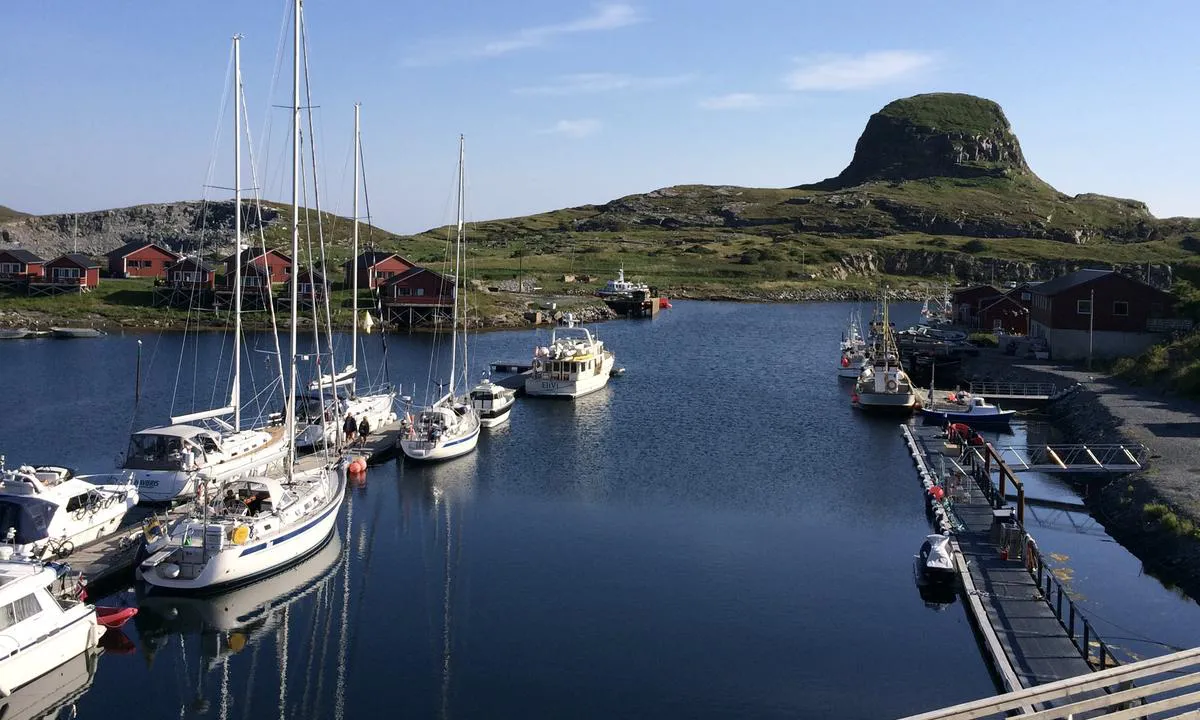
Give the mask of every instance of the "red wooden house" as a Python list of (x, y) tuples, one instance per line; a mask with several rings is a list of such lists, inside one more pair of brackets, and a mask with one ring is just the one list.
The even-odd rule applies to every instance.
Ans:
[[(296, 278), (299, 284), (297, 290), (299, 300), (303, 303), (323, 300), (328, 292), (328, 284), (324, 276), (314, 270), (306, 268), (297, 273)], [(291, 290), (290, 285), (283, 293), (284, 297), (289, 298)]]
[[(282, 283), (287, 282), (291, 275), (293, 262), (289, 257), (278, 250), (272, 249), (265, 252), (258, 248), (247, 248), (242, 251), (242, 261), (243, 269), (253, 266), (267, 269), (271, 283)], [(225, 267), (226, 283), (232, 283), (235, 267), (235, 255), (230, 255), (223, 260)]]
[(966, 326), (976, 326), (978, 322), (978, 316), (983, 307), (993, 302), (1003, 295), (1002, 291), (990, 284), (974, 286), (954, 291), (952, 295), (952, 302), (955, 322)]
[(150, 241), (142, 240), (128, 243), (106, 254), (108, 262), (109, 275), (116, 278), (145, 277), (165, 278), (168, 267), (180, 259), (180, 254)]
[(978, 327), (986, 331), (1001, 332), (1013, 335), (1027, 335), (1029, 331), (1029, 309), (1020, 303), (1019, 295), (1015, 295), (1016, 289), (1002, 295), (980, 309), (977, 316)]
[(44, 286), (84, 291), (88, 291), (99, 284), (99, 264), (86, 255), (72, 253), (62, 255), (46, 263), (44, 267), (43, 277), (32, 282), (30, 288), (31, 293), (38, 292), (33, 288), (48, 289)]
[[(392, 278), (405, 272), (416, 266), (398, 254), (372, 251), (361, 252), (354, 264), (357, 270), (358, 278), (358, 285), (360, 289), (374, 289), (382, 285)], [(346, 261), (343, 265), (345, 287), (350, 288), (353, 284), (353, 276), (351, 272), (351, 261)]]
[(0, 282), (26, 282), (31, 279), (39, 278), (43, 275), (44, 260), (31, 252), (20, 248), (0, 251)]
[(415, 324), (432, 320), (443, 315), (448, 315), (447, 311), (453, 307), (455, 287), (453, 278), (422, 267), (414, 267), (389, 279), (382, 287), (384, 314), (389, 319)]
[(1173, 330), (1191, 329), (1191, 322), (1174, 314), (1176, 298), (1171, 294), (1111, 270), (1082, 269), (1032, 287), (1031, 335), (1045, 338), (1055, 359), (1079, 359), (1092, 356), (1107, 357), (1135, 355), (1151, 345), (1162, 341), (1161, 333)]
[(166, 269), (166, 283), (169, 287), (186, 289), (195, 288), (213, 289), (215, 285), (216, 268), (208, 263), (195, 257), (182, 257)]

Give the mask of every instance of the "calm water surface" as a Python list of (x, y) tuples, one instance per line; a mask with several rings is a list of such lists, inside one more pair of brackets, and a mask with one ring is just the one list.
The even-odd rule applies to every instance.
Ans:
[[(994, 693), (994, 686), (961, 606), (927, 608), (913, 585), (911, 558), (927, 531), (917, 481), (894, 420), (875, 421), (851, 411), (848, 386), (832, 377), (838, 338), (851, 305), (792, 306), (683, 302), (654, 320), (593, 326), (629, 371), (602, 392), (573, 403), (521, 399), (508, 426), (483, 437), (476, 454), (428, 468), (396, 462), (371, 469), (364, 485), (350, 490), (334, 540), (317, 555), (286, 573), (234, 592), (200, 600), (146, 599), (124, 590), (113, 601), (143, 604), (125, 645), (104, 653), (76, 707), (84, 719), (137, 707), (142, 717), (517, 717), (893, 717)], [(186, 343), (176, 334), (10, 342), (0, 345), (0, 365), (10, 382), (0, 423), (0, 448), (12, 462), (56, 462), (87, 470), (106, 470), (125, 446), (129, 429), (165, 422), (167, 415), (224, 404), (228, 338), (216, 332)], [(1073, 568), (1073, 584), (1121, 635), (1183, 645), (1200, 644), (1200, 617), (1193, 604), (1139, 574), (1139, 565), (1081, 513), (1083, 530), (1057, 516), (1040, 519), (1039, 542)], [(387, 375), (420, 401), (430, 391), (430, 336), (389, 336)], [(471, 343), (476, 370), (491, 360), (525, 360), (547, 330), (482, 334)], [(247, 398), (268, 384), (276, 363), (268, 337), (257, 336), (247, 357)], [(279, 391), (264, 390), (251, 405), (268, 412), (280, 406)], [(142, 340), (141, 397), (133, 402), (138, 339)], [(379, 377), (379, 336), (366, 341)], [(1162, 647), (1142, 642), (1130, 650), (1151, 655)], [(916, 307), (901, 308), (901, 323), (916, 317)], [(1073, 494), (1046, 477), (1048, 491)]]

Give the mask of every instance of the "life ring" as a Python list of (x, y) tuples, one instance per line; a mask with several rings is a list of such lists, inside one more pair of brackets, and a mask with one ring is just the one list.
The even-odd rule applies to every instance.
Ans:
[(888, 380), (886, 386), (889, 391), (895, 391), (898, 387), (898, 383), (894, 380)]

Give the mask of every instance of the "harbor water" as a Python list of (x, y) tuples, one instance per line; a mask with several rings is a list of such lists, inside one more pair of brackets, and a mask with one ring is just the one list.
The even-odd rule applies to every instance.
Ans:
[[(80, 718), (137, 710), (140, 717), (521, 717), (895, 717), (992, 694), (996, 689), (961, 604), (927, 606), (914, 585), (912, 559), (928, 529), (917, 479), (894, 418), (872, 419), (851, 408), (849, 385), (834, 378), (838, 341), (852, 306), (844, 304), (774, 305), (679, 302), (652, 321), (621, 321), (592, 326), (628, 372), (600, 392), (573, 402), (520, 399), (507, 426), (487, 432), (472, 455), (430, 467), (397, 461), (371, 468), (365, 480), (350, 489), (335, 536), (321, 552), (281, 575), (232, 592), (205, 598), (146, 597), (118, 587), (107, 602), (141, 604), (141, 612), (70, 692)], [(169, 415), (225, 404), (228, 335), (118, 334), (87, 340), (38, 339), (0, 343), (0, 365), (10, 382), (0, 423), (0, 449), (10, 463), (54, 463), (94, 472), (111, 468), (132, 429), (164, 423)], [(1056, 553), (1106, 642), (1140, 656), (1200, 643), (1200, 614), (1193, 603), (1156, 582), (1084, 512), (1039, 511), (1030, 525), (1045, 552)], [(383, 340), (376, 334), (363, 342), (376, 380), (385, 376), (420, 403), (448, 378), (431, 370), (432, 335), (387, 335), (387, 372), (379, 366)], [(470, 357), (477, 372), (496, 360), (525, 360), (550, 338), (548, 329), (485, 333), (471, 338)], [(269, 338), (259, 335), (247, 355), (247, 396), (256, 413), (279, 410), (282, 393), (265, 389), (278, 365)], [(1076, 490), (1051, 478), (1034, 478), (1029, 490), (1077, 500)], [(1020, 423), (1004, 441), (1018, 443), (1044, 430)], [(916, 320), (916, 305), (894, 308), (899, 327)]]

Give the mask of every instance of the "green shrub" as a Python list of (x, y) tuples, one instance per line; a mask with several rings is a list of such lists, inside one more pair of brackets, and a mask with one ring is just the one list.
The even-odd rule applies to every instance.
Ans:
[(982, 252), (988, 249), (988, 245), (979, 239), (972, 239), (963, 245), (961, 249), (963, 252), (972, 254)]
[(990, 333), (973, 333), (967, 338), (971, 343), (977, 346), (984, 347), (998, 347), (999, 341), (995, 335)]

